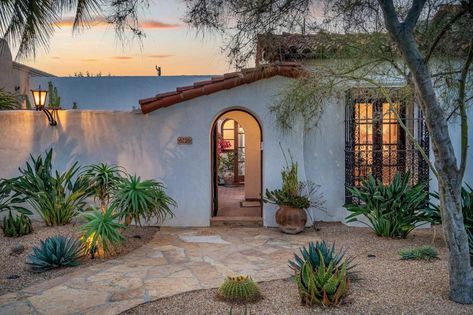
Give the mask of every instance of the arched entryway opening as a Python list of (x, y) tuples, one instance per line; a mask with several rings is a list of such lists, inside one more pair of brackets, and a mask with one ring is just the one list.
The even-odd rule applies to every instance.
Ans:
[(261, 200), (262, 182), (262, 132), (260, 124), (253, 114), (241, 109), (233, 109), (220, 114), (214, 121), (211, 132), (212, 140), (212, 210), (212, 218), (262, 218), (262, 204)]

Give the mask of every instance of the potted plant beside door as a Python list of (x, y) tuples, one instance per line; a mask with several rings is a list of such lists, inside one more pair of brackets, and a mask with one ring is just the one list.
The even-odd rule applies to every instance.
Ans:
[(310, 199), (319, 187), (311, 182), (302, 182), (298, 180), (298, 164), (291, 159), (291, 163), (286, 165), (281, 172), (282, 182), (282, 188), (270, 191), (267, 188), (263, 200), (264, 202), (278, 205), (279, 207), (276, 213), (276, 221), (282, 232), (289, 234), (296, 234), (302, 232), (307, 222), (307, 209), (318, 206), (319, 202)]

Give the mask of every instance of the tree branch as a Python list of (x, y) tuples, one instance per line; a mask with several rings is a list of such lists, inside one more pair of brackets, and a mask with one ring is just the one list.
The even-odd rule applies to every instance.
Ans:
[(395, 35), (393, 34), (398, 34), (401, 28), (399, 27), (401, 26), (392, 0), (378, 0), (378, 2), (382, 9), (384, 17), (386, 27), (389, 33)]
[(461, 159), (459, 173), (460, 171), (460, 178), (462, 179), (464, 175), (466, 167), (467, 160), (468, 144), (468, 119), (466, 111), (466, 104), (465, 100), (466, 96), (466, 90), (465, 92), (467, 82), (469, 69), (473, 61), (473, 39), (470, 39), (470, 45), (468, 55), (463, 67), (460, 80), (459, 93), (458, 104), (460, 109), (461, 125)]
[(414, 0), (412, 5), (408, 12), (407, 16), (403, 24), (407, 31), (412, 31), (416, 24), (423, 9), (426, 2), (426, 0)]
[(463, 10), (459, 12), (447, 23), (437, 35), (429, 50), (429, 51), (425, 59), (427, 63), (430, 58), (435, 50), (436, 46), (437, 46), (444, 35), (457, 20), (467, 12)]

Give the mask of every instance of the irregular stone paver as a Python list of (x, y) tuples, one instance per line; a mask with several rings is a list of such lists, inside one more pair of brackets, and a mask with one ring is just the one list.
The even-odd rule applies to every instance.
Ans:
[(149, 243), (125, 256), (83, 269), (76, 272), (29, 287), (17, 292), (0, 296), (0, 314), (116, 314), (145, 302), (189, 291), (219, 287), (226, 275), (247, 274), (257, 281), (266, 281), (289, 277), (291, 272), (286, 263), (297, 249), (314, 238), (306, 234), (294, 235), (281, 234), (277, 229), (253, 228), (237, 228), (215, 227), (182, 229), (163, 228)]

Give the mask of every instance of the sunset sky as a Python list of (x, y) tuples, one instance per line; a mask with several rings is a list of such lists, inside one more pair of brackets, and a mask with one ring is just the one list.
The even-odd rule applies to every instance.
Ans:
[(146, 36), (141, 43), (136, 42), (120, 42), (116, 37), (113, 26), (108, 25), (99, 19), (94, 22), (94, 27), (83, 31), (79, 34), (72, 34), (72, 18), (65, 17), (52, 39), (48, 51), (39, 51), (35, 59), (21, 62), (50, 73), (60, 76), (68, 76), (78, 72), (85, 72), (118, 75), (156, 75), (155, 65), (161, 66), (163, 75), (198, 74), (217, 74), (230, 70), (224, 55), (221, 51), (222, 41), (220, 37), (214, 34), (207, 34), (204, 38), (182, 22), (185, 6), (178, 0), (163, 1), (159, 0), (154, 0), (141, 20)]

